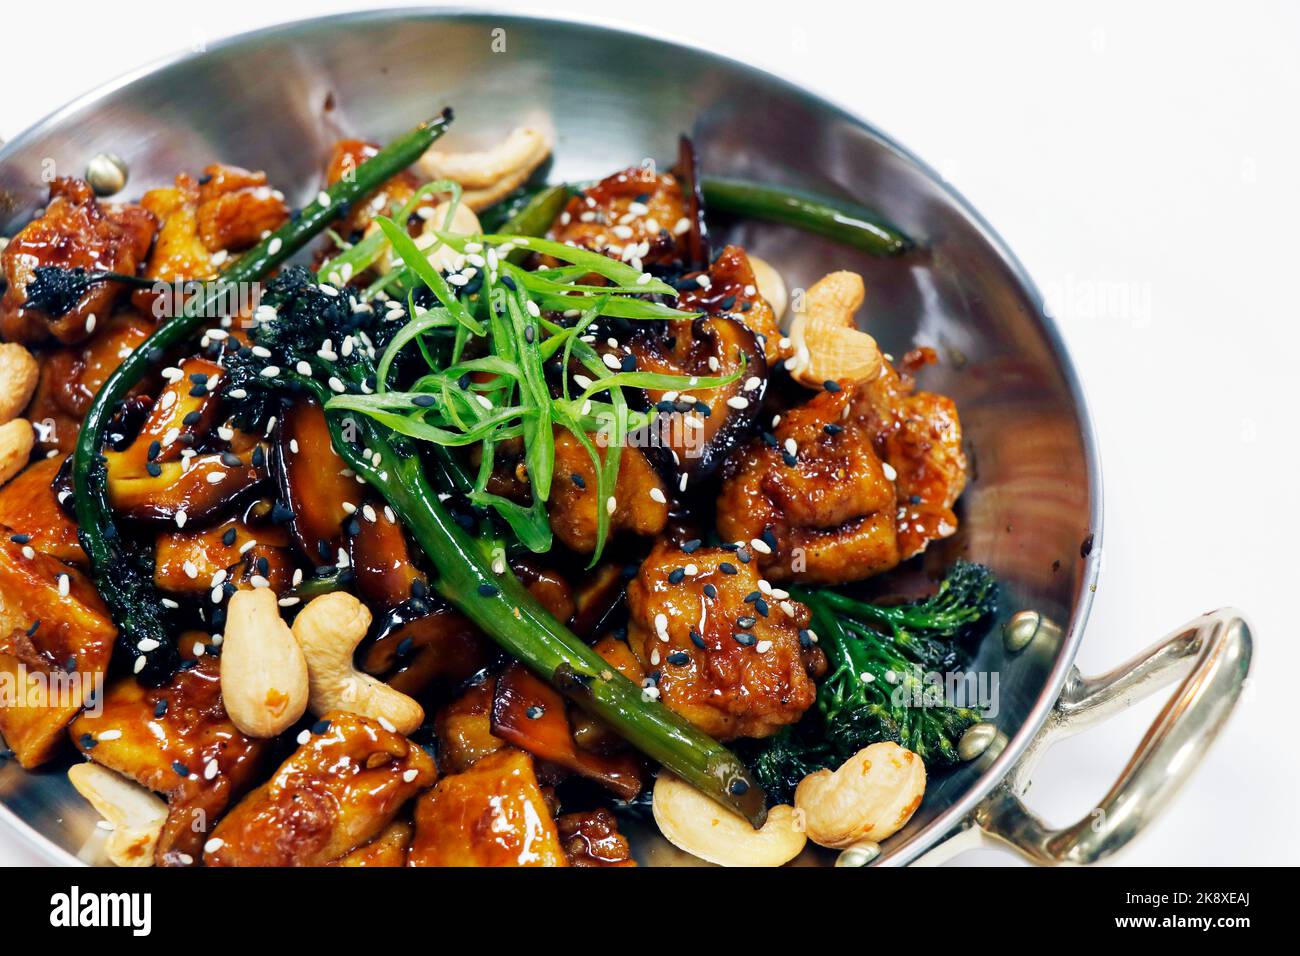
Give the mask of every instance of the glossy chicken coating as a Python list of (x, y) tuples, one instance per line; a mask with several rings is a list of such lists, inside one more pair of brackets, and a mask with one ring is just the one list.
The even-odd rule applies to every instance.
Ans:
[(203, 860), (210, 866), (319, 866), (341, 858), (383, 831), (408, 799), (431, 785), (438, 774), (432, 758), (413, 742), (368, 718), (346, 712), (332, 712), (313, 728), (308, 740), (278, 768), (270, 780), (244, 798), (218, 825)]
[(859, 388), (853, 412), (871, 433), (877, 454), (895, 470), (898, 505), (898, 533), (900, 556), (904, 560), (924, 551), (930, 541), (948, 537), (957, 530), (957, 519), (952, 509), (966, 484), (967, 461), (962, 448), (961, 427), (955, 403), (944, 395), (916, 390), (915, 371), (937, 360), (933, 349), (923, 348), (907, 353), (900, 364), (901, 373), (886, 362), (880, 378)]
[(616, 817), (608, 809), (601, 808), (595, 810), (566, 814), (556, 817), (556, 825), (570, 866), (581, 867), (626, 867), (635, 866), (628, 841), (618, 830)]
[(416, 834), (407, 858), (410, 866), (444, 867), (448, 866), (513, 867), (566, 866), (567, 861), (552, 814), (536, 776), (532, 758), (521, 750), (506, 748), (477, 760), (467, 771), (442, 778), (434, 788), (420, 798), (415, 809)]
[(659, 674), (656, 684), (662, 702), (709, 734), (720, 739), (767, 736), (798, 720), (814, 701), (816, 692), (800, 633), (808, 625), (809, 610), (760, 581), (757, 563), (729, 550), (698, 547), (688, 553), (662, 540), (644, 561), (636, 578), (628, 586), (629, 625), (628, 644), (647, 672)]
[(788, 357), (793, 351), (787, 342), (783, 345), (778, 319), (770, 305), (759, 295), (755, 277), (747, 255), (740, 246), (728, 245), (719, 254), (706, 272), (686, 276), (676, 284), (680, 294), (676, 307), (684, 311), (706, 313), (713, 316), (726, 316), (741, 323), (758, 337), (769, 365)]
[(0, 733), (23, 767), (32, 768), (50, 759), (63, 739), (63, 728), (75, 717), (107, 668), (116, 634), (109, 612), (92, 583), (79, 571), (6, 536), (0, 539), (0, 689)]
[(770, 580), (833, 584), (866, 578), (897, 566), (899, 559), (894, 483), (873, 447), (873, 431), (853, 415), (854, 394), (847, 390), (823, 391), (803, 405), (784, 414), (775, 432), (756, 440), (729, 460), (717, 505), (717, 528), (722, 539), (743, 544)]
[(147, 688), (131, 677), (122, 678), (107, 690), (100, 715), (87, 711), (74, 721), (68, 730), (76, 746), (90, 759), (133, 779), (146, 788), (167, 795), (169, 813), (154, 857), (158, 865), (191, 865), (201, 857), (203, 842), (225, 809), (251, 786), (260, 770), (267, 743), (244, 736), (228, 718), (220, 696), (219, 661), (206, 656), (189, 667), (178, 671), (168, 683), (158, 688)]
[(160, 590), (174, 594), (204, 595), (227, 582), (236, 589), (267, 585), (278, 594), (290, 588), (294, 569), (289, 549), (289, 536), (282, 527), (270, 524), (251, 526), (242, 518), (232, 518), (210, 528), (177, 530), (160, 534), (155, 541), (154, 584)]
[[(579, 441), (569, 431), (561, 429), (555, 433), (554, 478), (548, 508), (551, 527), (557, 538), (568, 547), (580, 553), (589, 554), (595, 550), (599, 509), (608, 507), (598, 494), (598, 479), (591, 457)], [(615, 510), (610, 516), (610, 533), (625, 530), (641, 535), (657, 535), (666, 524), (668, 512), (666, 490), (660, 477), (639, 449), (627, 447), (620, 449), (619, 471), (614, 494)], [(603, 460), (608, 451), (597, 443), (596, 448)]]
[(503, 748), (506, 742), (492, 733), (492, 713), (497, 677), (491, 676), (471, 685), (455, 699), (440, 709), (435, 717), (434, 726), (439, 745), (438, 752), (440, 766), (448, 772), (460, 775), (480, 759)]
[(64, 562), (84, 565), (87, 557), (78, 540), (76, 523), (68, 516), (60, 505), (54, 485), (63, 463), (61, 458), (46, 458), (32, 464), (0, 489), (0, 533), (11, 538), (16, 535), (35, 550)]
[[(143, 275), (168, 283), (212, 278), (224, 263), (229, 253), (240, 251), (258, 242), (264, 233), (282, 226), (290, 214), (282, 195), (267, 184), (266, 174), (214, 163), (206, 168), (199, 181), (184, 173), (177, 176), (173, 187), (150, 190), (141, 198), (141, 204), (162, 223)], [(165, 317), (152, 290), (137, 290), (132, 299), (140, 310), (157, 318)]]
[(35, 425), (38, 453), (56, 450), (65, 454), (72, 452), (83, 419), (94, 396), (121, 362), (148, 337), (153, 327), (147, 320), (128, 312), (120, 312), (111, 318), (97, 323), (95, 332), (86, 342), (49, 350), (42, 354), (40, 377), (26, 416)]
[(413, 836), (413, 826), (408, 822), (401, 819), (390, 824), (377, 836), (368, 843), (347, 854), (329, 865), (352, 868), (397, 868), (406, 866), (407, 852)]
[[(382, 187), (352, 205), (337, 229), (342, 236), (360, 236), (373, 220), (375, 215), (391, 215), (394, 206), (400, 207), (408, 201), (422, 183), (419, 176), (411, 170), (404, 170), (385, 182)], [(378, 153), (379, 145), (359, 139), (344, 139), (336, 143), (326, 169), (325, 181), (328, 186), (342, 181), (345, 176), (353, 176), (360, 165)], [(427, 203), (420, 204), (431, 209), (439, 197), (431, 196)]]
[(680, 182), (672, 174), (658, 174), (649, 167), (632, 167), (608, 177), (572, 197), (553, 225), (548, 238), (568, 243), (625, 261), (637, 260), (644, 265), (669, 264), (682, 259), (685, 251), (682, 241), (690, 226)]
[(0, 300), (0, 339), (35, 344), (53, 338), (66, 344), (86, 340), (98, 322), (107, 320), (125, 287), (115, 282), (92, 283), (64, 316), (53, 316), (27, 304), (27, 287), (39, 266), (54, 266), (134, 275), (151, 246), (156, 223), (152, 214), (138, 206), (100, 205), (88, 183), (67, 177), (55, 179), (50, 185), (50, 200), (43, 214), (19, 231), (0, 254), (0, 275), (8, 286)]

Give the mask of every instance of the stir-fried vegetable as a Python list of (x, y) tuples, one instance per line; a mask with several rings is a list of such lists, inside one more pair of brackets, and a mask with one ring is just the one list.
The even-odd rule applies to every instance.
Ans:
[(790, 188), (776, 187), (738, 180), (704, 177), (701, 183), (704, 199), (712, 210), (794, 226), (880, 256), (892, 256), (904, 253), (914, 245), (909, 239), (868, 210), (850, 202), (823, 197)]
[[(260, 322), (251, 335), (260, 353), (245, 348), (229, 358), (227, 395), (244, 406), (244, 414), (258, 418), (268, 413), (255, 396), (305, 393), (326, 404), (334, 445), (349, 466), (384, 497), (436, 568), (436, 589), (497, 643), (641, 751), (759, 826), (767, 814), (764, 795), (742, 763), (726, 749), (646, 694), (544, 610), (505, 565), (503, 543), (483, 527), (454, 472), (436, 487), (430, 480), (419, 449), (408, 432), (420, 432), (413, 414), (351, 414), (355, 400), (378, 388), (381, 349), (391, 348), (400, 327), (363, 308), (348, 294), (327, 295), (305, 270), (292, 268), (273, 281), (264, 303), (276, 310), (276, 318)], [(527, 328), (516, 298), (504, 296), (488, 318), (495, 323)], [(326, 343), (356, 342), (348, 362), (334, 362)], [(470, 401), (455, 399), (448, 385), (446, 410), (467, 411), (484, 392), (468, 392)], [(507, 387), (515, 391), (531, 387), (522, 369)], [(434, 392), (421, 392), (406, 399), (418, 410), (417, 400)], [(502, 339), (527, 338), (501, 329)], [(492, 356), (499, 363), (489, 368), (504, 368), (504, 357)]]
[(166, 620), (166, 609), (157, 600), (151, 584), (151, 556), (130, 547), (115, 524), (107, 499), (106, 477), (102, 451), (109, 424), (129, 391), (171, 350), (191, 339), (211, 317), (213, 304), (227, 300), (236, 285), (258, 280), (298, 251), (345, 208), (414, 162), (446, 130), (452, 115), (450, 111), (409, 131), (357, 168), (355, 175), (332, 186), (285, 225), (251, 249), (205, 287), (202, 295), (190, 297), (181, 313), (165, 321), (145, 342), (121, 362), (96, 395), (82, 424), (74, 456), (74, 500), (81, 542), (88, 556), (96, 586), (110, 608), (119, 631), (119, 649), (135, 660), (135, 672), (145, 679), (159, 680), (171, 672), (176, 662), (174, 636)]
[(823, 767), (837, 767), (859, 750), (874, 742), (890, 740), (918, 754), (929, 767), (943, 767), (958, 761), (957, 744), (964, 732), (982, 719), (978, 711), (935, 698), (935, 685), (922, 685), (923, 674), (952, 672), (968, 655), (967, 644), (996, 611), (997, 583), (987, 567), (958, 561), (933, 596), (917, 602), (889, 606), (869, 604), (828, 589), (793, 592), (813, 611), (813, 631), (830, 664), (830, 673), (819, 689), (817, 709), (802, 725), (784, 730), (761, 747), (751, 765), (773, 801), (787, 800), (805, 775)]

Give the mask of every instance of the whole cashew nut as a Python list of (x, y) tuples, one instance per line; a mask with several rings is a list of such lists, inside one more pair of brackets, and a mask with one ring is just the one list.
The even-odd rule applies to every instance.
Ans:
[(273, 737), (291, 727), (305, 713), (308, 702), (308, 663), (293, 633), (281, 617), (276, 596), (268, 587), (234, 592), (229, 601), (220, 664), (221, 691), (226, 712), (238, 728), (249, 736), (259, 738)]
[(527, 127), (516, 127), (505, 139), (488, 150), (462, 153), (450, 153), (431, 148), (417, 161), (421, 174), (429, 180), (450, 179), (464, 187), (462, 201), (473, 210), (481, 210), (496, 203), (524, 183), (550, 153), (550, 147), (546, 137), (538, 130)]
[[(437, 271), (459, 270), (464, 264), (464, 256), (453, 248), (441, 242), (435, 234), (435, 230), (466, 235), (477, 235), (484, 232), (475, 212), (464, 201), (460, 202), (448, 223), (447, 214), (451, 202), (443, 201), (429, 209), (421, 234), (415, 239), (416, 246), (422, 250), (428, 250), (426, 257)], [(383, 274), (391, 273), (396, 264), (392, 247), (387, 245), (374, 266)], [(367, 236), (379, 230), (378, 224), (372, 222), (364, 231)]]
[(901, 829), (920, 805), (925, 789), (926, 777), (924, 764), (919, 756), (891, 742), (880, 742), (864, 748), (834, 771), (820, 770), (804, 778), (795, 791), (795, 806), (803, 812), (808, 838), (824, 847), (844, 848), (864, 840), (881, 841)]
[(655, 821), (664, 837), (680, 849), (708, 862), (727, 867), (773, 867), (783, 865), (798, 855), (806, 844), (801, 813), (786, 804), (770, 808), (765, 825), (757, 831), (747, 822), (667, 771), (661, 771), (656, 781), (652, 798), (652, 808)]
[(35, 435), (30, 423), (24, 419), (13, 419), (0, 425), (0, 486), (4, 485), (28, 464), (35, 441)]
[(309, 678), (309, 707), (314, 714), (321, 715), (338, 709), (389, 723), (398, 733), (411, 734), (424, 722), (424, 711), (416, 701), (367, 674), (356, 670), (353, 660), (354, 651), (367, 632), (371, 622), (370, 612), (356, 597), (342, 592), (330, 592), (314, 599), (299, 613), (291, 628), (306, 658)]
[(751, 254), (748, 259), (755, 278), (755, 284), (760, 295), (770, 306), (775, 317), (779, 320), (784, 314), (788, 304), (788, 294), (786, 285), (780, 273), (766, 260)]
[(29, 402), (38, 383), (39, 369), (37, 361), (27, 349), (15, 343), (0, 343), (0, 425), (17, 418)]
[(117, 867), (153, 866), (155, 849), (168, 814), (167, 804), (160, 798), (134, 781), (98, 764), (87, 762), (75, 765), (68, 770), (68, 777), (73, 786), (113, 828), (104, 846), (110, 859)]
[(883, 360), (875, 339), (855, 326), (854, 315), (864, 300), (865, 290), (861, 276), (853, 272), (841, 271), (828, 274), (805, 292), (802, 311), (797, 311), (791, 324), (789, 336), (796, 354), (785, 364), (792, 377), (806, 386), (820, 388), (827, 380), (855, 382), (872, 381), (881, 373)]

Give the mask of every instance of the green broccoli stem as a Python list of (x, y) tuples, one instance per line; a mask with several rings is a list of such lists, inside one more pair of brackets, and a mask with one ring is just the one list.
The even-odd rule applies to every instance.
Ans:
[(798, 190), (731, 179), (702, 177), (701, 184), (704, 199), (710, 210), (792, 226), (821, 235), (879, 256), (896, 256), (913, 248), (912, 241), (867, 209), (847, 201), (822, 197)]
[[(643, 689), (613, 669), (603, 658), (544, 609), (506, 566), (493, 567), (498, 540), (471, 537), (449, 512), (427, 480), (421, 458), (388, 428), (364, 415), (349, 419), (361, 430), (372, 457), (366, 458), (344, 436), (345, 410), (335, 410), (327, 415), (335, 448), (355, 471), (377, 489), (400, 517), (437, 571), (436, 589), (495, 642), (638, 749), (716, 801), (747, 819), (756, 828), (763, 826), (767, 811), (765, 794), (743, 763), (727, 749), (662, 704), (643, 699)], [(317, 381), (302, 381), (322, 402), (329, 397)]]
[[(313, 201), (292, 219), (242, 256), (215, 280), (205, 284), (203, 295), (190, 297), (179, 314), (165, 321), (115, 369), (95, 396), (82, 424), (73, 456), (74, 503), (81, 542), (89, 559), (93, 578), (119, 629), (119, 644), (137, 656), (140, 641), (148, 639), (170, 649), (174, 643), (140, 556), (129, 552), (117, 527), (108, 502), (106, 468), (101, 452), (108, 426), (127, 394), (167, 353), (191, 339), (205, 322), (211, 321), (211, 309), (228, 299), (239, 284), (257, 281), (297, 252), (344, 209), (414, 162), (447, 129), (452, 117), (450, 110), (401, 136), (357, 168), (354, 174), (327, 189), (328, 202)], [(156, 657), (160, 666), (169, 660), (166, 654)], [(157, 676), (158, 667), (150, 668), (151, 676)]]

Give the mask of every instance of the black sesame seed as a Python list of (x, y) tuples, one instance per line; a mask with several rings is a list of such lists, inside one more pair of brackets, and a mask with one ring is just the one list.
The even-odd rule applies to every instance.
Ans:
[(701, 545), (701, 539), (692, 539), (681, 544), (681, 551), (688, 554), (694, 553)]
[(752, 555), (748, 549), (742, 547), (738, 549), (736, 553), (739, 560), (743, 563), (747, 564), (752, 561)]
[(262, 447), (259, 445), (254, 450), (251, 456), (251, 464), (256, 468), (262, 468), (265, 462), (265, 453)]
[(678, 584), (685, 578), (685, 572), (683, 568), (678, 568), (669, 573), (668, 580), (671, 584)]
[(827, 380), (823, 383), (823, 387), (827, 392), (836, 393), (841, 391), (841, 386), (833, 380)]
[(147, 451), (147, 458), (151, 460), (155, 459), (161, 454), (161, 445), (158, 440), (154, 440), (149, 444)]
[(75, 655), (68, 658), (65, 662), (64, 670), (69, 673), (77, 671), (77, 659)]
[(206, 385), (208, 381), (208, 375), (205, 373), (193, 373), (189, 376), (189, 380), (194, 384), (201, 385)]
[(579, 473), (573, 473), (570, 477), (573, 484), (580, 489), (586, 489), (586, 484), (585, 480)]
[(761, 540), (775, 551), (778, 546), (777, 540), (771, 528), (766, 526), (760, 536)]
[(711, 417), (711, 408), (708, 404), (701, 400), (697, 400), (694, 404), (694, 410), (705, 418)]
[(667, 663), (680, 666), (689, 663), (689, 655), (681, 651), (676, 651), (668, 655), (666, 659)]
[(824, 431), (830, 435), (837, 435), (843, 432), (843, 427), (834, 423), (829, 423), (824, 426)]
[(695, 646), (701, 649), (707, 649), (707, 645), (702, 636), (695, 629), (691, 629), (689, 632), (690, 639)]
[(234, 544), (237, 538), (237, 529), (233, 527), (223, 533), (222, 539), (223, 545), (230, 546)]
[(159, 477), (161, 474), (161, 465), (155, 461), (146, 462), (146, 472), (152, 477)]
[(486, 597), (493, 597), (499, 594), (500, 592), (499, 588), (492, 584), (484, 582), (480, 584), (477, 588), (479, 595)]
[(265, 556), (257, 557), (256, 564), (256, 568), (259, 574), (265, 577), (269, 574), (269, 559)]
[(172, 767), (177, 774), (183, 777), (188, 777), (190, 774), (189, 768), (181, 761), (178, 760), (173, 762)]
[(82, 749), (87, 750), (92, 749), (99, 743), (92, 734), (87, 734), (80, 735), (79, 742)]
[(798, 464), (798, 460), (796, 456), (791, 454), (788, 452), (784, 452), (782, 456), (785, 464), (789, 467), (794, 467)]
[(736, 779), (730, 784), (729, 789), (732, 794), (738, 796), (745, 794), (749, 788), (748, 783), (742, 779)]
[(656, 410), (665, 414), (673, 412), (675, 409), (675, 403), (671, 401), (661, 400), (655, 404)]
[(752, 603), (755, 609), (761, 616), (766, 617), (769, 615), (769, 606), (767, 602), (761, 598)]
[(410, 593), (413, 598), (418, 599), (424, 599), (427, 594), (427, 586), (425, 581), (420, 578), (416, 578), (411, 582), (410, 589)]
[(154, 708), (154, 718), (160, 718), (165, 716), (168, 710), (169, 704), (168, 700), (164, 698), (157, 701)]
[(757, 624), (757, 619), (752, 616), (741, 616), (736, 622), (739, 627), (745, 630), (753, 628)]
[(637, 366), (637, 360), (635, 355), (627, 354), (620, 361), (621, 370), (625, 372), (630, 372), (635, 370)]
[(316, 722), (311, 729), (312, 733), (316, 735), (322, 735), (328, 732), (331, 725), (330, 721), (326, 719), (323, 719)]
[(534, 343), (536, 336), (536, 329), (530, 325), (525, 327), (524, 334), (525, 341), (530, 344)]
[(813, 643), (811, 632), (805, 628), (801, 628), (798, 633), (799, 640), (802, 647), (807, 648), (811, 647)]
[(756, 590), (747, 594), (743, 599), (744, 603), (751, 604), (761, 599), (761, 592)]
[(294, 511), (282, 502), (275, 502), (272, 508), (271, 515), (271, 519), (273, 523), (286, 523), (293, 520), (295, 516)]
[(711, 583), (705, 583), (703, 590), (706, 596), (712, 599), (716, 599), (718, 594), (716, 586)]
[(530, 719), (536, 720), (543, 716), (545, 709), (539, 705), (532, 705), (527, 708), (525, 712), (526, 716)]
[(735, 565), (730, 562), (721, 562), (718, 569), (724, 574), (733, 575), (737, 574), (738, 570)]
[(21, 545), (25, 545), (29, 543), (32, 537), (29, 534), (21, 533), (19, 534), (15, 534), (10, 537), (11, 542)]
[(734, 308), (736, 300), (736, 295), (730, 295), (722, 300), (719, 304), (722, 311), (730, 311)]
[(414, 646), (414, 642), (412, 638), (406, 637), (396, 646), (396, 654), (399, 658), (403, 658), (409, 655)]
[(909, 498), (910, 503), (914, 505), (918, 505), (922, 503), (922, 499), (920, 495), (913, 494)]
[(425, 395), (421, 394), (414, 397), (412, 401), (417, 407), (431, 407), (436, 404), (436, 398), (431, 395)]
[(750, 646), (756, 643), (756, 637), (751, 633), (745, 632), (735, 632), (732, 637), (743, 646)]
[(188, 427), (191, 427), (199, 423), (202, 417), (201, 412), (196, 410), (188, 413), (182, 418), (182, 424)]
[(188, 396), (198, 398), (206, 396), (208, 392), (206, 385), (193, 385), (188, 392)]
[(242, 459), (237, 455), (229, 451), (223, 451), (220, 456), (222, 464), (231, 468), (237, 468), (243, 465)]
[(27, 630), (26, 633), (28, 637), (34, 636), (41, 624), (41, 619), (36, 619)]
[(513, 279), (510, 276), (504, 275), (500, 277), (500, 282), (507, 288), (512, 291), (516, 291), (516, 285)]

